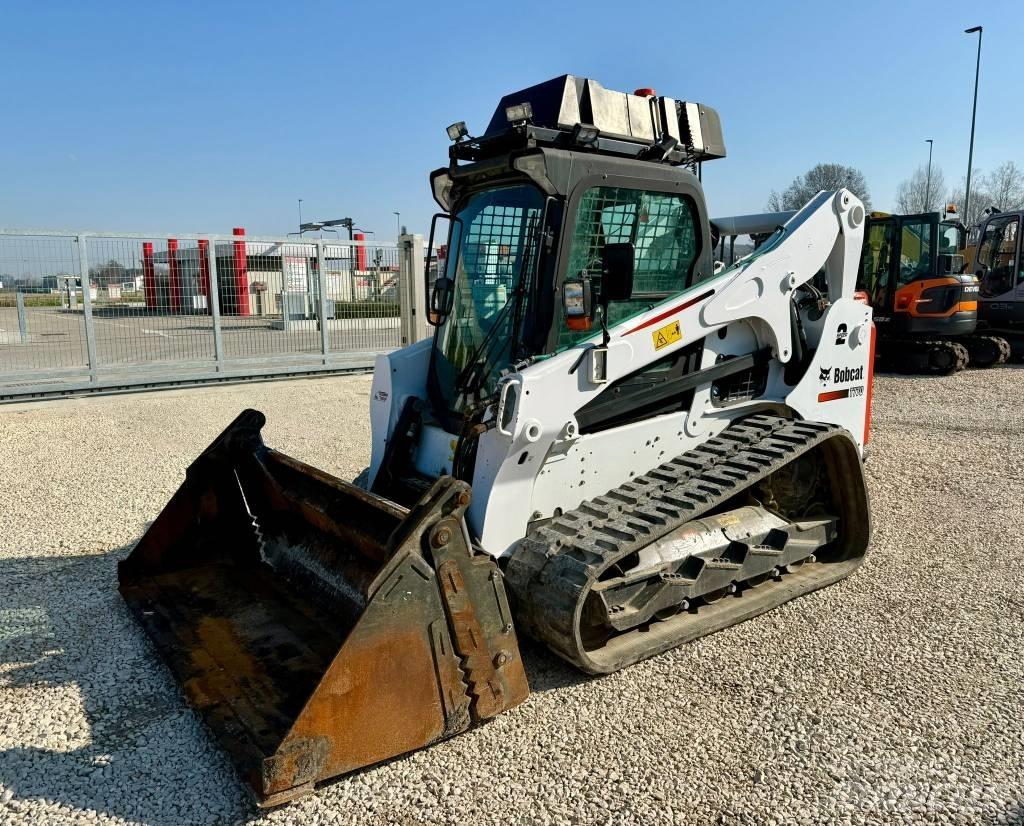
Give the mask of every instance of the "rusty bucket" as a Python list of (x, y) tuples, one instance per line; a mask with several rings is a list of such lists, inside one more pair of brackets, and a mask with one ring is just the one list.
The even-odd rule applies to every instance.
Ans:
[(472, 552), (463, 517), (471, 493), (467, 484), (444, 476), (409, 510), (266, 447), (259, 434), (266, 418), (256, 410), (244, 411), (187, 470), (186, 480), (119, 569), (120, 592), (200, 714), (264, 807), (283, 803), (311, 790), (316, 782), (383, 761), (463, 731), (525, 700), (528, 690), (500, 571), (489, 557)]

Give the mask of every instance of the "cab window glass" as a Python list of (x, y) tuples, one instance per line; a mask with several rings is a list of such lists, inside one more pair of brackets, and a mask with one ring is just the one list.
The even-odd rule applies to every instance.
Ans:
[[(570, 249), (566, 279), (575, 279), (585, 274), (599, 285), (602, 250), (605, 244), (631, 242), (634, 246), (634, 283), (632, 300), (610, 304), (608, 324), (612, 325), (651, 306), (672, 294), (683, 291), (694, 283), (694, 270), (701, 249), (699, 221), (695, 204), (686, 195), (610, 187), (595, 187), (586, 191), (580, 200)], [(568, 330), (563, 319), (558, 346), (563, 347), (593, 335), (593, 331), (581, 332)]]
[(901, 241), (898, 274), (898, 286), (904, 286), (912, 282), (932, 275), (932, 223), (927, 220), (911, 220), (903, 223), (901, 229)]
[(983, 293), (992, 296), (999, 295), (1012, 289), (1017, 281), (1024, 277), (1024, 272), (1018, 272), (1018, 265), (1016, 260), (1019, 219), (1016, 215), (991, 219), (986, 226), (978, 257)]
[(963, 228), (952, 224), (944, 223), (939, 225), (939, 253), (947, 255), (958, 254), (964, 246), (963, 235)]
[(879, 308), (886, 306), (886, 302), (893, 242), (895, 235), (895, 223), (891, 220), (871, 222), (863, 245), (861, 263), (857, 286), (859, 290), (867, 292), (872, 306)]

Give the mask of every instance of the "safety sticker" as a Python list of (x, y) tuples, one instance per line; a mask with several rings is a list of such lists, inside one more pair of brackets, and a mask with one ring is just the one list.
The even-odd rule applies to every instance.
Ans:
[(659, 350), (675, 342), (681, 340), (682, 336), (680, 324), (678, 320), (669, 324), (654, 331), (652, 335), (655, 350)]

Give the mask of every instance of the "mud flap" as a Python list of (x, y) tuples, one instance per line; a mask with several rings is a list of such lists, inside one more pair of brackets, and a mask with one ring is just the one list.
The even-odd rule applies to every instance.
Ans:
[(266, 418), (247, 409), (188, 468), (186, 480), (119, 569), (120, 592), (200, 714), (264, 807), (284, 802), (311, 790), (316, 782), (378, 763), (463, 731), (525, 700), (528, 689), (500, 572), (490, 558), (473, 553), (463, 518), (471, 496), (467, 484), (444, 476), (409, 510), (266, 447), (259, 434)]

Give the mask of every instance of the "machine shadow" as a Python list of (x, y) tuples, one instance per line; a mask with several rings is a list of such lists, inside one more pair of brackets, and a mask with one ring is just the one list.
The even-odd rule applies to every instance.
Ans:
[(599, 679), (601, 677), (586, 674), (567, 663), (554, 654), (543, 644), (523, 635), (519, 635), (518, 641), (531, 693), (539, 693), (573, 686)]
[[(0, 748), (0, 784), (14, 794), (11, 802), (35, 799), (150, 825), (230, 821), (253, 815), (256, 811), (228, 763), (205, 734), (193, 736), (202, 723), (189, 711), (168, 672), (151, 668), (153, 651), (116, 590), (116, 565), (132, 548), (128, 545), (102, 555), (75, 558), (35, 557), (6, 560), (0, 572), (0, 592), (5, 594), (0, 610), (0, 691), (15, 697), (30, 691), (68, 694), (52, 717), (33, 711), (26, 721), (7, 721), (18, 745)], [(172, 796), (155, 792), (168, 789), (168, 780), (184, 793)]]

